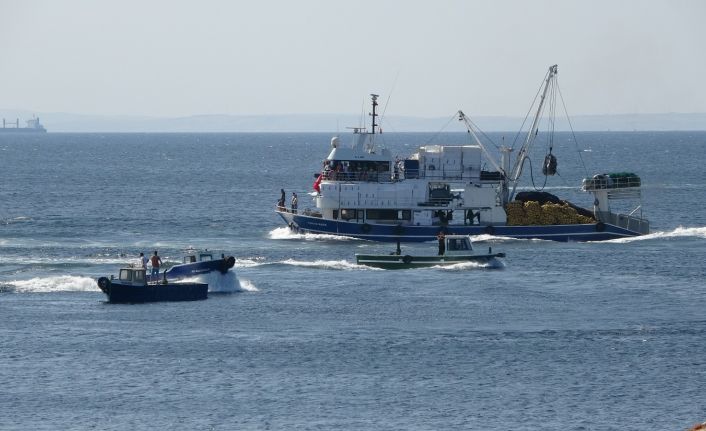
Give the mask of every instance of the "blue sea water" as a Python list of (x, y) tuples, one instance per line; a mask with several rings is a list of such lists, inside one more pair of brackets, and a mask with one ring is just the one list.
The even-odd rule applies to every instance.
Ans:
[[(512, 240), (487, 236), (475, 238), (477, 247), (508, 253), (502, 268), (490, 269), (472, 265), (404, 271), (373, 270), (353, 265), (355, 252), (386, 251), (389, 245), (323, 236), (290, 234), (272, 210), (282, 188), (300, 194), (300, 208), (311, 206), (306, 195), (329, 148), (328, 134), (104, 134), (0, 135), (0, 430), (109, 429), (228, 430), (232, 429), (595, 430), (626, 429), (682, 430), (706, 419), (706, 319), (703, 305), (706, 298), (706, 132), (558, 134), (553, 150), (559, 159), (559, 176), (548, 181), (546, 190), (590, 208), (591, 198), (578, 190), (581, 178), (594, 173), (624, 171), (639, 173), (643, 182), (642, 213), (650, 219), (653, 233), (643, 237), (596, 243), (562, 243)], [(235, 292), (198, 302), (133, 305), (108, 305), (94, 280), (156, 249), (167, 262), (176, 263), (186, 247), (206, 248), (236, 256), (236, 276), (225, 280)], [(396, 154), (404, 156), (423, 144), (469, 142), (467, 134), (383, 134), (380, 139)], [(535, 185), (544, 181), (536, 172), (546, 147), (542, 142), (533, 153)], [(406, 247), (419, 251), (434, 244), (414, 244)], [(504, 140), (502, 134), (490, 134), (498, 146)], [(532, 183), (527, 168), (525, 185)]]

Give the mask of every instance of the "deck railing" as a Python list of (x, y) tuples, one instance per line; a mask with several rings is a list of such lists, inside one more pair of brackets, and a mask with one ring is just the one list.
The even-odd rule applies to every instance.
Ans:
[(649, 221), (643, 218), (631, 215), (608, 212), (601, 212), (598, 217), (602, 222), (607, 223), (626, 229), (643, 234), (649, 233)]

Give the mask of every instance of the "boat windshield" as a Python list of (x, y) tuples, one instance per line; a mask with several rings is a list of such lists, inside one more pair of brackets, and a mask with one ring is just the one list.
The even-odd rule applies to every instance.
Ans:
[(119, 280), (127, 282), (131, 282), (144, 283), (145, 279), (145, 271), (143, 270), (129, 268), (125, 268), (120, 270), (119, 275)]
[(468, 240), (464, 238), (450, 238), (448, 240), (447, 249), (450, 251), (466, 251), (470, 250), (470, 245)]
[(143, 283), (145, 280), (145, 271), (139, 270), (138, 271), (134, 271), (133, 276), (134, 277), (133, 281), (140, 283)]
[(132, 277), (131, 278), (131, 273), (132, 271), (128, 269), (121, 269), (119, 275), (119, 280), (124, 281), (131, 281)]

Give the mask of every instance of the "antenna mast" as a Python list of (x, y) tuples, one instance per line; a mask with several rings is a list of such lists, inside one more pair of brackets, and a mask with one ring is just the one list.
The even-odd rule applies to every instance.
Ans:
[(380, 96), (376, 94), (371, 94), (372, 102), (372, 134), (375, 134), (375, 129), (378, 125), (376, 122), (376, 118), (378, 115), (376, 112), (376, 107), (378, 106), (377, 99)]

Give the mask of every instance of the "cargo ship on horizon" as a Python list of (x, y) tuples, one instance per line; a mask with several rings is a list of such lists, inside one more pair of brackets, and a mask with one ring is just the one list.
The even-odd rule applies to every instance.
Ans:
[(47, 131), (45, 127), (40, 123), (39, 117), (34, 117), (31, 119), (26, 121), (27, 127), (20, 127), (20, 122), (19, 118), (14, 122), (9, 122), (3, 118), (2, 124), (2, 128), (0, 128), (0, 133), (46, 133)]

